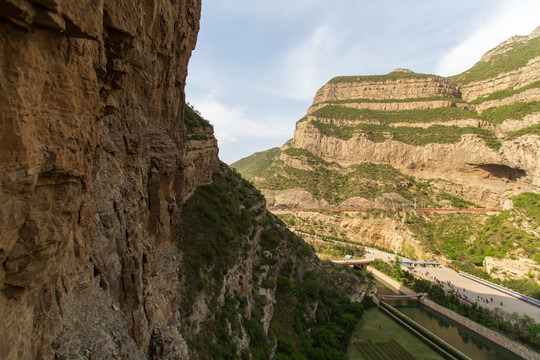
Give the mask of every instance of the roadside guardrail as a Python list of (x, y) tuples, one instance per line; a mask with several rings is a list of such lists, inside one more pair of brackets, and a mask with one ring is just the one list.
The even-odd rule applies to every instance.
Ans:
[(475, 276), (459, 270), (459, 275), (460, 275), (483, 284), (487, 286), (491, 287), (503, 292), (520, 299), (528, 302), (539, 307), (540, 307), (540, 301), (536, 299), (520, 293), (516, 291), (506, 288), (500, 285), (496, 284)]

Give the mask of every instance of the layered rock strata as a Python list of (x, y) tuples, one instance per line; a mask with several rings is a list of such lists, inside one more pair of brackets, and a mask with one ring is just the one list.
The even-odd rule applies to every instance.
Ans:
[(314, 104), (333, 101), (356, 99), (385, 100), (393, 100), (417, 98), (426, 98), (439, 96), (453, 98), (461, 98), (460, 90), (454, 82), (437, 76), (430, 76), (423, 78), (417, 78), (389, 79), (385, 81), (365, 79), (361, 77), (356, 78), (352, 76), (338, 81), (331, 81), (317, 91), (313, 101)]
[(201, 3), (194, 0), (144, 2), (140, 4), (128, 1), (2, 0), (0, 20), (0, 105), (3, 115), (0, 124), (0, 265), (0, 311), (3, 325), (0, 331), (0, 352), (4, 359), (99, 357), (104, 358), (145, 358), (157, 352), (161, 342), (172, 342), (180, 355), (186, 346), (174, 325), (178, 323), (178, 253), (172, 242), (177, 232), (176, 219), (182, 204), (197, 186), (210, 182), (212, 172), (218, 167), (217, 148), (211, 129), (206, 129), (207, 140), (186, 140), (186, 129), (183, 123), (184, 89), (188, 60), (195, 45), (198, 30)]

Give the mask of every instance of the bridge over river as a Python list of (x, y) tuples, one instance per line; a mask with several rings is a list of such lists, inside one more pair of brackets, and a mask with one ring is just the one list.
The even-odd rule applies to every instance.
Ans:
[(420, 297), (427, 296), (427, 293), (417, 293), (413, 294), (396, 295), (384, 294), (377, 294), (377, 297), (381, 299), (399, 299), (410, 300), (408, 299), (416, 300), (420, 298)]

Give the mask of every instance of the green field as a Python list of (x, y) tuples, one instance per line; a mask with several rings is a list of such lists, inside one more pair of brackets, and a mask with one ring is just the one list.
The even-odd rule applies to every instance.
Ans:
[[(368, 360), (375, 358), (373, 354), (379, 351), (379, 359), (391, 358), (392, 359), (399, 359), (399, 357), (389, 357), (396, 347), (395, 343), (414, 357), (401, 357), (404, 359), (433, 360), (444, 359), (424, 343), (404, 329), (376, 308), (372, 308), (364, 312), (363, 319), (357, 327), (351, 338), (347, 355), (350, 360)], [(382, 350), (386, 350), (389, 353), (382, 354)], [(365, 353), (372, 354), (371, 358)]]

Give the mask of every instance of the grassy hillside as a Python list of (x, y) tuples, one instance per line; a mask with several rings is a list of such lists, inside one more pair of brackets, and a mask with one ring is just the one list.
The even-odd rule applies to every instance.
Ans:
[(398, 99), (371, 99), (365, 98), (353, 99), (331, 100), (327, 100), (323, 102), (319, 103), (315, 103), (312, 105), (325, 104), (339, 104), (362, 103), (405, 103), (416, 102), (439, 101), (448, 101), (456, 103), (465, 103), (466, 101), (462, 99), (452, 98), (440, 96), (433, 96), (431, 97), (414, 98)]
[(540, 81), (537, 81), (530, 84), (514, 90), (508, 89), (503, 90), (495, 92), (487, 96), (476, 99), (472, 101), (471, 100), (471, 104), (480, 104), (486, 101), (495, 100), (499, 100), (511, 96), (516, 95), (530, 89), (536, 88), (540, 88)]
[(298, 188), (304, 189), (314, 195), (319, 200), (323, 199), (332, 205), (338, 205), (345, 200), (352, 197), (360, 197), (372, 200), (386, 193), (394, 193), (400, 195), (411, 203), (416, 199), (418, 202), (423, 201), (426, 205), (437, 206), (443, 201), (452, 203), (455, 207), (462, 208), (473, 204), (442, 192), (434, 192), (430, 190), (430, 183), (419, 181), (413, 177), (404, 174), (387, 164), (362, 163), (348, 168), (342, 168), (336, 163), (330, 163), (304, 149), (288, 148), (284, 153), (310, 166), (309, 170), (292, 167), (281, 160), (276, 161), (270, 166), (256, 175), (255, 186), (261, 189), (274, 190), (280, 190)]
[(263, 171), (267, 168), (275, 161), (280, 157), (281, 152), (280, 148), (276, 147), (265, 151), (257, 152), (230, 165), (232, 168), (236, 169), (247, 179), (251, 179), (258, 174)]
[(518, 44), (507, 45), (508, 50), (503, 53), (496, 55), (487, 61), (479, 61), (470, 69), (461, 74), (449, 78), (461, 85), (466, 84), (471, 82), (483, 80), (496, 77), (501, 74), (518, 69), (526, 65), (528, 61), (540, 55), (540, 36), (527, 42)]
[(477, 119), (482, 118), (476, 112), (454, 107), (446, 107), (424, 110), (381, 111), (365, 109), (358, 109), (335, 105), (328, 105), (315, 111), (310, 115), (322, 118), (357, 120), (382, 123), (421, 123), (440, 122), (465, 119)]
[(321, 134), (345, 140), (349, 140), (357, 132), (362, 134), (370, 140), (374, 142), (383, 142), (388, 139), (397, 141), (408, 144), (420, 146), (435, 143), (447, 144), (459, 142), (463, 134), (476, 134), (486, 142), (486, 145), (496, 150), (500, 148), (502, 144), (493, 132), (486, 129), (469, 126), (465, 127), (453, 126), (433, 125), (427, 128), (402, 126), (391, 126), (379, 124), (367, 124), (363, 123), (352, 126), (338, 126), (334, 124), (312, 121), (311, 124), (318, 129)]

